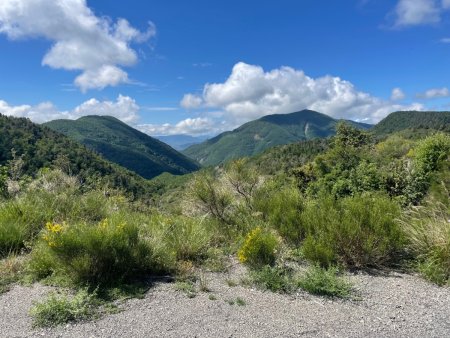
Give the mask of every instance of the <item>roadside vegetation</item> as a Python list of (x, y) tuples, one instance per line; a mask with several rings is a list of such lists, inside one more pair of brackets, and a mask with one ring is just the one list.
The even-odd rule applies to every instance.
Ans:
[[(11, 284), (19, 281), (38, 282), (65, 288), (73, 291), (60, 295), (54, 294), (34, 307), (31, 313), (37, 326), (51, 326), (74, 320), (86, 320), (99, 314), (104, 303), (132, 293), (140, 286), (149, 284), (149, 277), (166, 276), (176, 279), (177, 289), (195, 297), (195, 284), (207, 291), (202, 271), (225, 271), (229, 260), (235, 259), (248, 268), (248, 282), (270, 291), (288, 293), (301, 289), (314, 294), (330, 297), (351, 298), (355, 288), (345, 279), (345, 272), (364, 269), (411, 268), (420, 273), (428, 280), (442, 286), (450, 285), (450, 172), (449, 168), (450, 136), (440, 132), (415, 141), (396, 134), (375, 141), (369, 134), (345, 124), (338, 124), (336, 136), (324, 143), (310, 142), (312, 149), (305, 148), (305, 156), (300, 156), (293, 145), (283, 148), (290, 160), (287, 166), (281, 160), (270, 160), (270, 151), (255, 159), (240, 159), (215, 168), (207, 168), (191, 175), (188, 180), (166, 177), (166, 186), (156, 204), (130, 197), (123, 191), (92, 184), (86, 189), (84, 181), (61, 168), (41, 169), (35, 177), (18, 175), (23, 164), (18, 156), (0, 168), (0, 292), (6, 292)], [(236, 301), (237, 305), (245, 305), (245, 300)]]

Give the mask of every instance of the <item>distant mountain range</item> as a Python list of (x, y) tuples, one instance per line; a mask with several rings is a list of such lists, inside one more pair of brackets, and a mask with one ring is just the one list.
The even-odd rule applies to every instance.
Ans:
[(210, 137), (206, 136), (196, 136), (184, 135), (180, 134), (180, 135), (155, 136), (154, 137), (167, 144), (179, 151), (181, 151), (187, 148), (192, 145), (200, 143), (208, 139)]
[(164, 172), (175, 174), (185, 174), (196, 170), (200, 167), (195, 161), (180, 153), (166, 144), (139, 131), (133, 128), (113, 117), (92, 115), (83, 117), (76, 120), (56, 120), (45, 123), (44, 125), (58, 132), (65, 134), (70, 138), (81, 143), (100, 154), (105, 158), (126, 168), (135, 172), (145, 178), (152, 178)]
[[(247, 123), (232, 131), (225, 132), (200, 144), (193, 145), (184, 150), (183, 153), (205, 166), (218, 164), (234, 158), (256, 155), (271, 147), (306, 140), (331, 136), (335, 134), (335, 127), (339, 120), (334, 119), (327, 115), (311, 110), (302, 110), (302, 111), (286, 114), (280, 114), (268, 115), (256, 120)], [(373, 125), (347, 121), (359, 128), (368, 129)]]

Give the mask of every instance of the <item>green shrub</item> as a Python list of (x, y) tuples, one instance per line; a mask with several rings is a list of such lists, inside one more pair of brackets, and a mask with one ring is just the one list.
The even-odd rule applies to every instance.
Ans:
[(309, 268), (306, 273), (298, 282), (298, 286), (308, 292), (313, 294), (327, 296), (331, 297), (346, 298), (350, 296), (352, 288), (351, 284), (343, 278), (338, 276), (338, 269), (335, 267), (329, 267), (328, 269), (324, 269), (317, 265)]
[(281, 292), (288, 293), (292, 291), (293, 287), (292, 283), (292, 279), (289, 272), (285, 269), (278, 267), (274, 267), (266, 265), (259, 269), (251, 271), (251, 274), (250, 274), (252, 282), (261, 288), (267, 290), (274, 292)]
[(401, 222), (402, 229), (407, 240), (408, 247), (416, 258), (418, 262), (418, 269), (427, 279), (437, 284), (442, 285), (450, 283), (450, 224), (449, 222), (450, 216), (444, 205), (434, 205), (432, 206), (412, 208), (403, 218)]
[(153, 251), (149, 244), (140, 237), (138, 225), (131, 223), (133, 221), (127, 218), (128, 214), (123, 214), (104, 220), (94, 225), (83, 223), (68, 224), (47, 222), (46, 228), (42, 233), (37, 244), (33, 249), (30, 264), (30, 270), (38, 278), (52, 275), (57, 278), (65, 278), (73, 284), (82, 285), (100, 285), (120, 283), (131, 278), (136, 278), (144, 274), (158, 269), (153, 260)]
[(303, 220), (307, 226), (307, 236), (302, 248), (304, 257), (325, 267), (334, 264), (339, 263), (352, 268), (375, 267), (388, 264), (397, 258), (403, 242), (401, 232), (395, 220), (400, 214), (399, 206), (388, 198), (380, 195), (362, 195), (335, 200), (329, 197), (323, 197), (309, 204), (302, 215)]
[(271, 181), (258, 190), (254, 199), (255, 210), (261, 212), (265, 220), (278, 231), (281, 236), (293, 243), (297, 243), (303, 239), (305, 235), (305, 228), (299, 215), (304, 208), (304, 204), (300, 192), (296, 186), (290, 185), (281, 185), (275, 181)]
[(35, 303), (30, 313), (33, 318), (33, 326), (40, 327), (52, 327), (73, 321), (77, 321), (89, 319), (96, 315), (98, 303), (95, 293), (88, 293), (87, 289), (81, 289), (75, 296), (70, 297), (66, 294), (60, 294), (52, 293), (42, 302)]
[(253, 268), (257, 268), (266, 265), (272, 265), (275, 263), (277, 250), (279, 243), (277, 238), (270, 232), (259, 227), (257, 227), (247, 235), (244, 243), (238, 252), (239, 261)]

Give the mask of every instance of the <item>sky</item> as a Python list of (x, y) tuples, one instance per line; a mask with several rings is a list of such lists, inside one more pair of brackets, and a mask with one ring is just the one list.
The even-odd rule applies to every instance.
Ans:
[(75, 119), (87, 115), (111, 115), (150, 135), (213, 135), (268, 114), (290, 113), (304, 109), (312, 109), (331, 116), (375, 124), (391, 112), (401, 110), (450, 110), (450, 0), (231, 0), (223, 1), (201, 0), (126, 0), (0, 0), (0, 113), (18, 117), (27, 117), (38, 123), (61, 118)]

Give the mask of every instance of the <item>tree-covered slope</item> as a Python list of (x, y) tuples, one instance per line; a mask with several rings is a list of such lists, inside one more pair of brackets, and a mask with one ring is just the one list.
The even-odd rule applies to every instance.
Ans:
[[(254, 121), (249, 122), (232, 131), (223, 133), (200, 144), (194, 145), (182, 152), (204, 165), (215, 165), (234, 158), (256, 155), (273, 146), (282, 145), (310, 139), (326, 137), (335, 134), (335, 126), (338, 121), (326, 115), (310, 110), (303, 110), (298, 112), (287, 114), (282, 114), (268, 115)], [(362, 125), (361, 123), (360, 128), (366, 128), (371, 125)]]
[(174, 174), (184, 174), (197, 170), (198, 166), (195, 162), (184, 155), (178, 152), (166, 144), (139, 131), (113, 117), (107, 116), (86, 116), (75, 120), (59, 120), (51, 121), (45, 124), (48, 127), (62, 133), (94, 150), (107, 159), (131, 170), (146, 178), (152, 178), (164, 172), (168, 172)]
[(32, 123), (29, 119), (9, 117), (0, 114), (0, 165), (6, 165), (15, 157), (23, 159), (22, 174), (33, 176), (41, 169), (56, 166), (71, 174), (76, 175), (87, 185), (96, 185), (101, 184), (121, 189), (140, 197), (151, 194), (155, 188), (149, 182), (138, 175), (104, 159), (84, 146), (59, 133), (48, 128)]
[(382, 120), (373, 128), (373, 132), (377, 135), (384, 135), (408, 129), (417, 130), (429, 129), (450, 132), (450, 112), (424, 111), (400, 111), (392, 113)]

